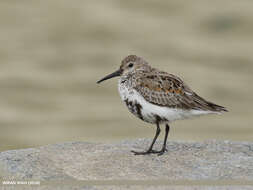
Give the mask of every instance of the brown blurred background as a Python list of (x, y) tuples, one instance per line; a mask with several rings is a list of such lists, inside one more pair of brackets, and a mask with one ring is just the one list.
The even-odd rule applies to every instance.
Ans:
[(131, 115), (125, 106), (120, 100), (117, 90), (117, 80), (113, 79), (100, 85), (95, 84), (97, 80), (117, 69), (122, 59), (129, 54), (135, 54), (143, 57), (155, 67), (180, 76), (199, 94), (209, 100), (227, 107), (231, 111), (221, 116), (212, 115), (191, 120), (179, 121), (173, 124), (169, 140), (190, 140), (227, 139), (245, 141), (251, 141), (253, 136), (253, 113), (252, 109), (253, 95), (253, 22), (253, 0), (215, 0), (211, 1), (195, 0), (175, 0), (171, 1), (157, 0), (133, 1), (113, 0), (101, 1), (65, 0), (57, 1), (45, 0), (41, 1), (23, 0), (0, 0), (0, 136), (0, 151), (11, 149), (31, 147), (66, 141), (110, 142), (138, 138), (153, 138), (155, 128)]

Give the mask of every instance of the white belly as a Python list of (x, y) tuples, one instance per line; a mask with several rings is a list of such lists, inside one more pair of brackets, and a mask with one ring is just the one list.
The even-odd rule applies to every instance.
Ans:
[[(184, 119), (192, 117), (206, 114), (215, 113), (215, 112), (206, 111), (198, 110), (186, 110), (171, 108), (156, 105), (148, 102), (134, 89), (127, 88), (126, 86), (121, 84), (119, 80), (118, 90), (122, 101), (126, 102), (127, 106), (132, 113), (143, 120), (150, 123), (156, 123), (157, 121), (157, 115), (161, 119), (160, 123), (168, 123), (177, 120)], [(139, 110), (133, 105), (141, 105), (141, 109)], [(137, 112), (139, 111), (141, 112), (141, 116), (140, 118), (140, 113)]]

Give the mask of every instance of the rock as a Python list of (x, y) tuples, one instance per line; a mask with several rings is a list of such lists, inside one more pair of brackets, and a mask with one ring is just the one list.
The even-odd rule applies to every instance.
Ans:
[[(0, 179), (16, 178), (24, 180), (33, 179), (42, 181), (55, 180), (127, 180), (131, 184), (131, 180), (160, 180), (161, 183), (165, 183), (169, 180), (244, 180), (248, 181), (253, 180), (253, 142), (212, 141), (202, 142), (179, 142), (169, 141), (167, 145), (168, 151), (163, 156), (152, 155), (136, 156), (130, 152), (133, 149), (138, 150), (142, 150), (148, 147), (152, 140), (141, 139), (134, 141), (127, 140), (117, 144), (88, 143), (86, 142), (71, 142), (51, 145), (35, 148), (5, 151), (0, 153)], [(159, 149), (163, 142), (158, 142), (154, 149)]]

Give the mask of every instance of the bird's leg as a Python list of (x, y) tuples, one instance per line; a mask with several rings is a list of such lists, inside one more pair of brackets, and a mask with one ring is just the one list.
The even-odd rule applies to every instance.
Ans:
[(162, 155), (163, 153), (167, 151), (166, 147), (167, 139), (170, 128), (171, 127), (167, 124), (166, 123), (165, 130), (165, 134), (163, 146), (161, 150), (159, 151), (158, 156)]
[(148, 150), (143, 152), (131, 151), (132, 152), (136, 155), (142, 155), (155, 153), (159, 153), (161, 151), (158, 151), (152, 150), (153, 146), (156, 141), (156, 140), (160, 133), (160, 129), (159, 122), (157, 122), (157, 128), (155, 136)]

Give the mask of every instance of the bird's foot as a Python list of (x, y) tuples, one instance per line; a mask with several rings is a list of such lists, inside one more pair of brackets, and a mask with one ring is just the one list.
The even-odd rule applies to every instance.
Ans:
[(153, 154), (158, 154), (156, 155), (160, 156), (166, 152), (168, 150), (166, 148), (162, 148), (160, 151), (154, 150), (150, 149), (152, 150), (142, 151), (140, 152), (136, 151), (132, 151), (134, 150), (130, 151), (133, 152), (135, 156), (136, 155), (140, 155)]
[(156, 155), (160, 156), (164, 154), (164, 153), (168, 151), (166, 148), (163, 148), (159, 151), (157, 152), (160, 152)]
[(143, 151), (137, 152), (139, 151), (132, 151), (134, 150), (130, 151), (134, 153), (134, 155), (142, 155), (151, 154), (155, 154), (159, 151), (151, 150)]

